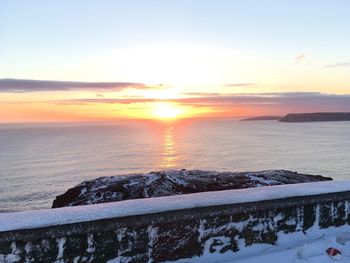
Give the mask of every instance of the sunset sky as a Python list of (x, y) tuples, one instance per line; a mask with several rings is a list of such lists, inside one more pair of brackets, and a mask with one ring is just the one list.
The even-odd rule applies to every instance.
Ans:
[(237, 117), (261, 115), (282, 115), (292, 112), (319, 111), (350, 111), (350, 0), (295, 0), (291, 1), (259, 0), (221, 0), (215, 1), (197, 0), (97, 1), (87, 0), (33, 1), (1, 0), (0, 5), (0, 122), (94, 121), (98, 120), (204, 118)]

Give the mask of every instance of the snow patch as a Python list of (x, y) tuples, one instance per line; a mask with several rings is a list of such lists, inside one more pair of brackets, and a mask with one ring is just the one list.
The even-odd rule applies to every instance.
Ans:
[[(171, 262), (173, 263), (200, 263), (204, 262), (209, 263), (251, 263), (272, 262), (295, 263), (335, 263), (334, 259), (330, 258), (326, 252), (326, 249), (330, 247), (334, 247), (338, 249), (342, 252), (342, 259), (338, 262), (350, 263), (350, 225), (345, 225), (340, 227), (331, 227), (327, 229), (318, 229), (314, 228), (305, 233), (297, 232), (286, 234), (282, 232), (278, 233), (278, 241), (276, 245), (262, 244), (256, 244), (246, 247), (243, 240), (241, 238), (238, 243), (240, 250), (236, 252), (229, 251), (223, 254), (219, 253), (209, 253), (209, 246), (202, 256), (189, 259), (183, 259)], [(344, 243), (337, 242), (340, 237), (347, 242)]]

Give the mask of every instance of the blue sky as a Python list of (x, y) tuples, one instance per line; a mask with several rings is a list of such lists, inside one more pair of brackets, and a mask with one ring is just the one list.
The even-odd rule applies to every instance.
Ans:
[[(76, 64), (92, 56), (96, 56), (124, 48), (159, 45), (163, 46), (180, 44), (217, 49), (228, 49), (270, 58), (277, 63), (284, 59), (284, 64), (291, 63), (294, 57), (303, 54), (317, 62), (327, 64), (344, 63), (350, 60), (350, 30), (349, 1), (268, 1), (264, 0), (230, 1), (93, 1), (17, 1), (0, 1), (0, 14), (1, 18), (0, 29), (0, 49), (1, 55), (0, 68), (2, 77), (35, 77), (40, 79), (39, 71), (43, 71), (43, 78), (57, 77), (61, 80), (66, 80), (63, 75), (54, 74), (55, 68)], [(70, 79), (81, 80), (81, 75), (69, 76)], [(100, 75), (95, 78), (102, 80)], [(119, 76), (124, 82), (123, 76)]]
[[(112, 47), (121, 45), (132, 45), (138, 42), (144, 43), (158, 41), (176, 41), (181, 40), (198, 42), (204, 41), (216, 44), (230, 45), (236, 43), (245, 45), (257, 40), (262, 45), (278, 46), (283, 44), (289, 47), (304, 48), (315, 48), (318, 44), (336, 45), (344, 48), (349, 45), (348, 27), (350, 19), (348, 13), (350, 6), (348, 1), (326, 1), (322, 0), (314, 1), (268, 1), (264, 0), (226, 1), (179, 1), (151, 1), (95, 1), (88, 0), (82, 1), (20, 1), (12, 0), (10, 1), (1, 1), (1, 31), (6, 40), (2, 45), (6, 48), (23, 48), (24, 41), (29, 51), (42, 48), (47, 49), (48, 45), (59, 48), (63, 52), (67, 49), (72, 49), (77, 52), (89, 51), (101, 47)], [(81, 51), (77, 46), (85, 43), (85, 47)]]

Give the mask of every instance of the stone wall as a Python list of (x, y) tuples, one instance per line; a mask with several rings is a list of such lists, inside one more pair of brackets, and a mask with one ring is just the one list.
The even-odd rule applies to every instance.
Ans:
[[(276, 244), (281, 233), (287, 234), (294, 232), (306, 233), (310, 228), (327, 228), (333, 226), (337, 227), (350, 224), (350, 215), (349, 211), (350, 191), (284, 198), (246, 203), (238, 203), (206, 207), (169, 211), (157, 213), (105, 219), (100, 220), (28, 229), (20, 229), (0, 232), (0, 262), (106, 262), (111, 259), (115, 262), (162, 262), (190, 258), (214, 253), (221, 254), (236, 252), (254, 244)], [(89, 205), (84, 207), (89, 210)]]

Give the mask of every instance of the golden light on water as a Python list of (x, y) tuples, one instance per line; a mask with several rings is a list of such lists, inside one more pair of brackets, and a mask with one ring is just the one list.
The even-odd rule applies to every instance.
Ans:
[(163, 138), (163, 145), (164, 149), (163, 154), (163, 158), (161, 163), (161, 167), (165, 169), (167, 169), (176, 166), (176, 162), (178, 158), (177, 155), (175, 147), (174, 132), (174, 126), (170, 126), (165, 128)]

